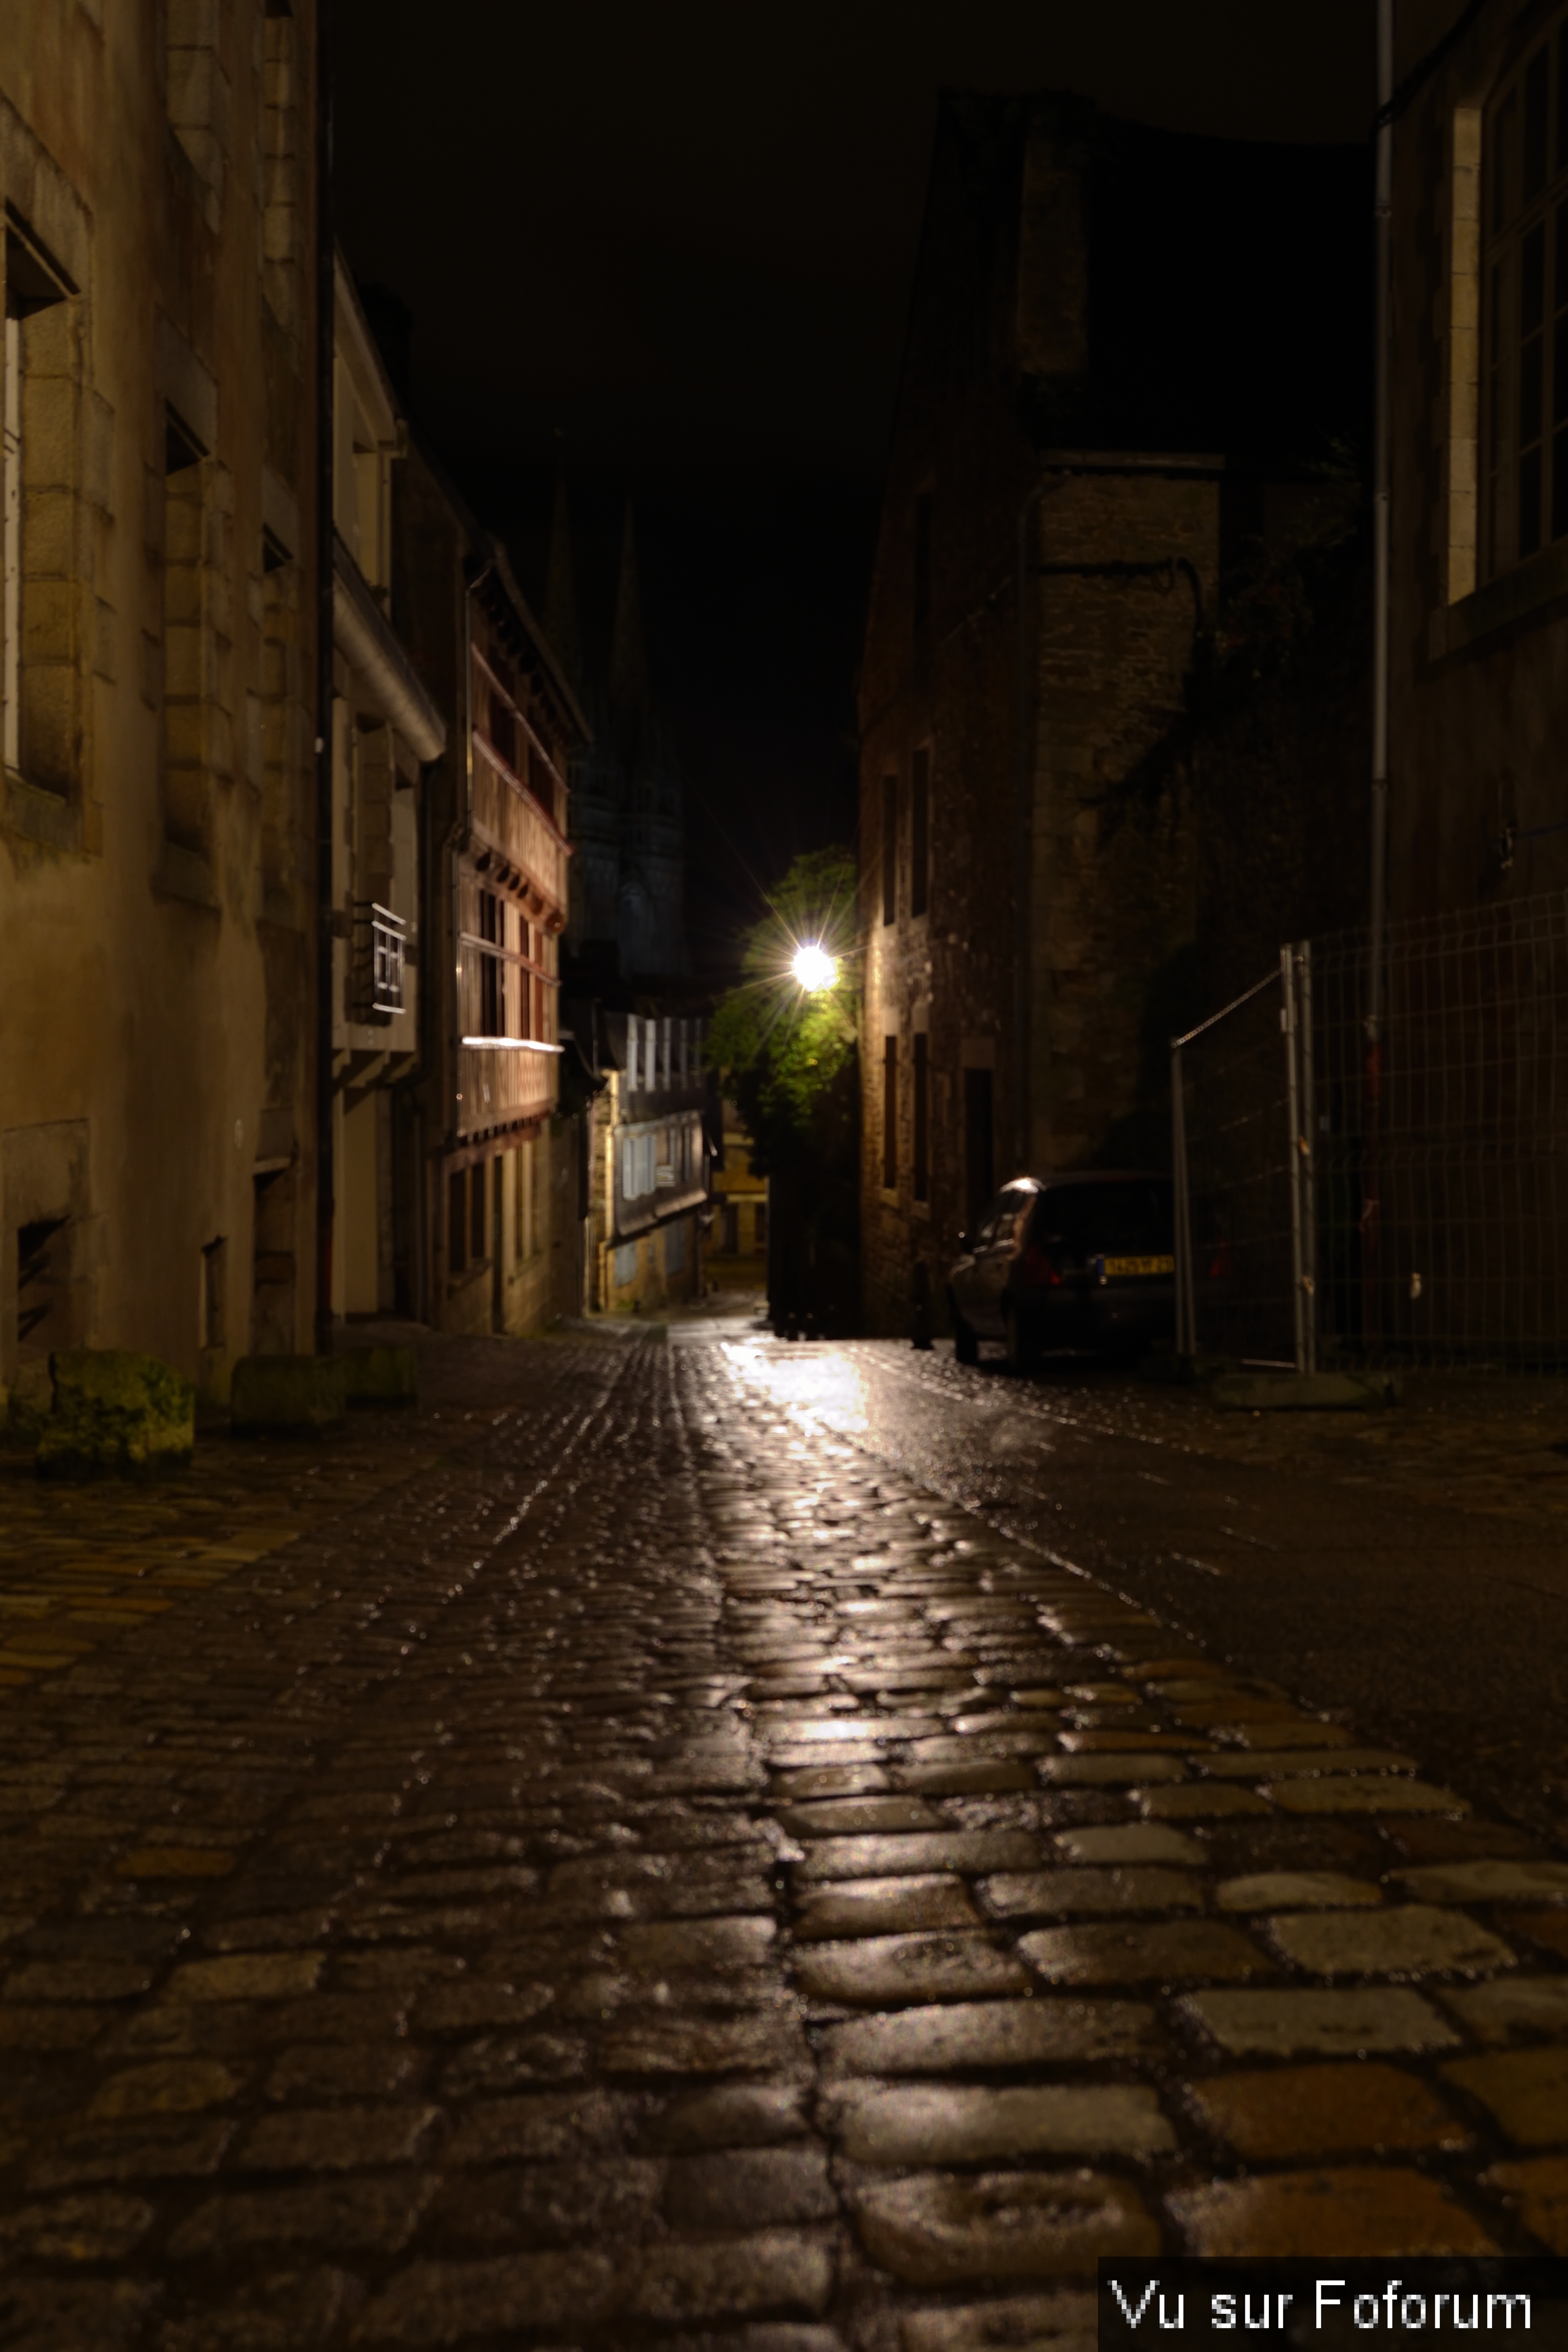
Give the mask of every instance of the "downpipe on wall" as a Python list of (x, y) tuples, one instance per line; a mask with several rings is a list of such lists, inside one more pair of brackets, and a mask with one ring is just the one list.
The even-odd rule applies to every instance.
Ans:
[(1377, 100), (1374, 193), (1374, 352), (1373, 740), (1369, 894), (1369, 981), (1365, 1028), (1363, 1198), (1361, 1218), (1363, 1337), (1375, 1330), (1380, 1238), (1381, 1137), (1389, 795), (1391, 471), (1392, 188), (1394, 120), (1394, 0), (1377, 0)]

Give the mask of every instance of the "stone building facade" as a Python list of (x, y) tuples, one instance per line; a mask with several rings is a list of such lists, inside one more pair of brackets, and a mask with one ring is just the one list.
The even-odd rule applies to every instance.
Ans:
[(573, 1003), (575, 1040), (599, 1083), (587, 1110), (590, 1222), (584, 1306), (589, 1312), (645, 1313), (687, 1303), (702, 1293), (710, 1177), (703, 1119), (708, 1089), (703, 1059), (703, 1024), (698, 1018), (621, 1012)]
[(562, 1100), (559, 949), (570, 898), (569, 778), (587, 744), (588, 729), (570, 686), (514, 580), (505, 549), (478, 521), (429, 454), (415, 444), (399, 470), (394, 506), (393, 618), (446, 732), (445, 749), (424, 779), (424, 907), (420, 927), (423, 1078), (405, 1139), (409, 1181), (417, 1188), (426, 1272), (417, 1311), (439, 1328), (521, 1332), (582, 1307), (588, 1211), (585, 1148), (580, 1114)]
[(446, 748), (447, 729), (391, 624), (394, 478), (405, 447), (405, 426), (342, 258), (336, 268), (334, 378), (333, 786), (332, 1015), (335, 1202), (331, 1305), (334, 1316), (364, 1317), (414, 1311), (422, 1243), (405, 1145), (409, 1100), (420, 1066), (420, 945), (423, 773)]
[(0, 200), (4, 205), (4, 602), (0, 613), (0, 700), (5, 770), (0, 821), (0, 989), (9, 1011), (0, 1051), (0, 1386), (23, 1391), (42, 1379), (49, 1349), (79, 1341), (153, 1351), (221, 1399), (238, 1354), (308, 1344), (311, 1310), (313, 944), (313, 349), (306, 263), (314, 236), (312, 0), (277, 9), (258, 0), (13, 0), (0, 15)]
[(1478, 8), (1452, 0), (1425, 0), (1397, 11), (1394, 151), (1394, 259), (1390, 910), (1394, 917), (1458, 911), (1568, 885), (1568, 803), (1563, 784), (1562, 717), (1568, 701), (1568, 225), (1561, 207), (1568, 190), (1568, 10), (1494, 0)]
[[(1272, 480), (1288, 478), (1354, 410), (1363, 345), (1322, 327), (1337, 280), (1364, 263), (1358, 159), (1305, 149), (1280, 153), (1108, 123), (1079, 100), (946, 97), (941, 111), (887, 479), (861, 674), (860, 936), (864, 952), (862, 1244), (865, 1316), (873, 1329), (907, 1329), (921, 1298), (940, 1313), (958, 1235), (1000, 1183), (1024, 1169), (1149, 1163), (1167, 1036), (1188, 978), (1198, 919), (1195, 826), (1174, 778), (1140, 788), (1183, 712), (1187, 678), (1237, 541), (1263, 527)], [(1222, 210), (1236, 227), (1222, 260), (1203, 226)]]

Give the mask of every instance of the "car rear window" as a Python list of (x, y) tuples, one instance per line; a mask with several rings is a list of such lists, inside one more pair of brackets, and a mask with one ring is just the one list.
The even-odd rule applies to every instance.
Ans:
[(1171, 1188), (1153, 1181), (1127, 1181), (1111, 1183), (1089, 1183), (1051, 1186), (1037, 1201), (1030, 1238), (1039, 1245), (1053, 1244), (1078, 1258), (1104, 1255), (1168, 1255), (1173, 1247), (1173, 1217)]

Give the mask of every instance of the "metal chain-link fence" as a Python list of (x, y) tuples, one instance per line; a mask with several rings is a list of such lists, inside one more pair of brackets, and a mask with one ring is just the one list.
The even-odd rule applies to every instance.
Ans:
[(1371, 943), (1363, 932), (1282, 950), (1279, 971), (1173, 1045), (1173, 1114), (1178, 1226), (1179, 1345), (1185, 1350), (1313, 1369), (1320, 1363), (1563, 1369), (1568, 1356), (1568, 894), (1556, 894), (1389, 926), (1385, 936), (1381, 1036), (1368, 1034)]

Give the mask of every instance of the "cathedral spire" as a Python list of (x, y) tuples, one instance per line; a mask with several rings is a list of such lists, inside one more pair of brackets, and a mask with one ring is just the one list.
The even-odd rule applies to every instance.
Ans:
[(564, 466), (558, 470), (550, 542), (544, 618), (546, 635), (574, 691), (580, 692), (583, 681), (583, 654)]
[(612, 701), (622, 713), (642, 713), (648, 699), (648, 677), (632, 505), (628, 496), (624, 520), (611, 662), (610, 686)]

